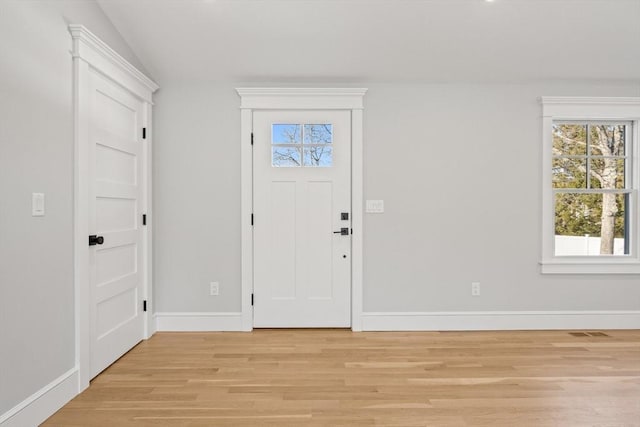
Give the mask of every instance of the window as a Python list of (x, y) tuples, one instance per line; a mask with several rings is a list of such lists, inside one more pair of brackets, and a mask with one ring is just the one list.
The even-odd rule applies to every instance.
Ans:
[(333, 125), (324, 123), (326, 124), (272, 124), (272, 167), (331, 167), (333, 163), (333, 150), (331, 145), (333, 141)]
[(543, 102), (543, 236), (542, 273), (640, 273), (638, 189), (639, 185), (638, 150), (638, 124), (640, 117), (640, 98), (552, 98), (544, 97)]
[(606, 122), (553, 122), (552, 170), (552, 183), (554, 195), (555, 224), (554, 255), (562, 256), (630, 255), (628, 230), (629, 218), (629, 199), (632, 192), (629, 165), (631, 161), (628, 155), (629, 138), (632, 128), (632, 123)]

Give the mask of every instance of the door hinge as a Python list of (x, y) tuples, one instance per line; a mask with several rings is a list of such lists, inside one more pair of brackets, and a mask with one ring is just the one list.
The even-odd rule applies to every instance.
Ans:
[(254, 215), (252, 212), (251, 217), (251, 226), (255, 225), (254, 224)]
[(147, 223), (147, 216), (148, 215), (144, 214), (142, 216), (142, 223), (145, 227)]
[(142, 129), (142, 139), (146, 139), (146, 127), (145, 127), (143, 128)]
[(147, 310), (147, 300), (143, 300), (143, 311), (146, 312)]
[(254, 135), (252, 131), (251, 136), (251, 145), (254, 145)]
[(251, 297), (251, 306), (254, 306), (254, 295), (252, 292)]

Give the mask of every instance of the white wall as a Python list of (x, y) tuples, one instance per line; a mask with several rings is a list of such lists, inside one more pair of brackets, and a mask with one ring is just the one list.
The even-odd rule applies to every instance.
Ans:
[[(154, 169), (153, 173), (154, 247), (154, 304), (156, 312), (219, 312), (240, 311), (240, 161), (239, 138), (240, 121), (239, 100), (232, 85), (169, 85), (168, 89), (159, 91), (155, 99), (154, 120)], [(209, 281), (220, 281), (220, 296), (209, 296)]]
[[(640, 281), (637, 276), (542, 276), (539, 271), (540, 245), (540, 206), (541, 110), (537, 100), (540, 95), (640, 96), (639, 83), (572, 83), (558, 82), (515, 85), (417, 85), (353, 83), (370, 88), (365, 98), (365, 198), (385, 200), (386, 213), (365, 215), (364, 284), (364, 309), (368, 312), (395, 312), (513, 310), (640, 310)], [(155, 160), (154, 210), (156, 214), (155, 255), (155, 308), (161, 312), (227, 312), (240, 310), (239, 100), (233, 88), (248, 83), (208, 84), (163, 82), (155, 110)], [(208, 281), (221, 281), (221, 297), (208, 296)], [(483, 295), (471, 298), (470, 282), (481, 281)]]
[[(541, 150), (541, 110), (537, 100), (539, 95), (639, 96), (640, 85), (574, 84), (531, 84), (492, 86), (395, 86), (373, 87), (368, 94), (365, 115), (365, 198), (385, 199), (386, 214), (365, 216), (365, 311), (384, 312), (408, 311), (583, 310), (631, 310), (640, 308), (640, 280), (636, 277), (572, 276), (568, 277), (540, 275), (538, 263), (540, 258)], [(470, 297), (471, 281), (482, 282), (482, 296)]]
[[(74, 311), (72, 241), (73, 140), (71, 37), (67, 30), (68, 23), (84, 24), (131, 62), (139, 67), (139, 62), (94, 1), (29, 1), (1, 0), (0, 5), (0, 416), (74, 366)], [(36, 218), (31, 216), (31, 192), (46, 193), (46, 217)]]

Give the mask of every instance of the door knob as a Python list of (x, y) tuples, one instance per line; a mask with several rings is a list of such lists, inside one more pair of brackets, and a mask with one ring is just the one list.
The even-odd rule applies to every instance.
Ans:
[(349, 235), (349, 229), (347, 227), (344, 227), (339, 230), (340, 231), (335, 231), (332, 233), (336, 234), (345, 235)]
[(104, 242), (104, 238), (103, 236), (91, 235), (89, 237), (89, 246), (98, 245), (102, 245)]

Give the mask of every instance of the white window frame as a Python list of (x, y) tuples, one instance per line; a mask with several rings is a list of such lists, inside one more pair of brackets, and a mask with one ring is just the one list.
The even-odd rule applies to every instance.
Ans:
[[(640, 274), (640, 206), (638, 193), (640, 189), (640, 162), (638, 154), (640, 147), (640, 98), (634, 97), (613, 98), (609, 97), (541, 97), (543, 114), (542, 121), (542, 249), (541, 270), (543, 274)], [(631, 239), (630, 254), (622, 256), (554, 256), (555, 218), (554, 192), (552, 186), (552, 150), (553, 142), (552, 131), (554, 121), (623, 121), (632, 123), (632, 131), (629, 162), (627, 166), (632, 176), (631, 183), (630, 203), (628, 207), (630, 218), (630, 226), (629, 235)]]

